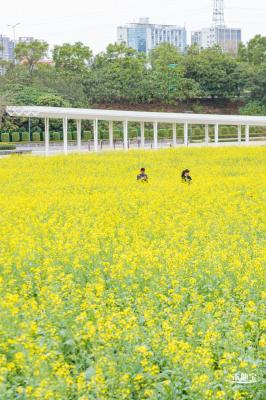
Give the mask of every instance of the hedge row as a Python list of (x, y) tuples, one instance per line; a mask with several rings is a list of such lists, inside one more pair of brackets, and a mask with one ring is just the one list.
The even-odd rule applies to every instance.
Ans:
[(29, 140), (29, 133), (27, 132), (21, 132), (23, 133), (15, 132), (10, 133), (6, 132), (3, 132), (0, 134), (1, 142), (16, 142), (23, 141), (28, 142)]
[[(0, 142), (17, 142), (22, 141), (29, 142), (29, 132), (14, 132), (10, 133), (6, 132), (2, 132), (0, 135)], [(190, 126), (188, 130), (188, 135), (190, 139), (203, 139), (205, 136), (205, 126)], [(235, 126), (219, 126), (219, 137), (237, 137), (238, 128)], [(158, 138), (171, 138), (173, 134), (173, 131), (171, 127), (167, 128), (160, 128), (159, 125), (158, 134)], [(58, 141), (63, 140), (63, 132), (50, 132), (50, 141)], [(44, 133), (37, 132), (32, 132), (30, 140), (36, 142), (44, 140)], [(129, 128), (128, 134), (129, 138), (135, 138), (140, 136), (140, 128)], [(113, 133), (114, 139), (121, 139), (123, 136), (123, 131), (122, 127), (114, 127), (114, 131)], [(258, 134), (262, 133), (266, 134), (266, 129), (263, 127), (250, 127), (250, 134)], [(109, 139), (109, 134), (108, 129), (99, 129), (99, 139)], [(145, 138), (153, 138), (153, 129), (150, 123), (145, 129)], [(93, 133), (90, 131), (84, 131), (82, 134), (82, 139), (86, 141), (93, 139)], [(182, 138), (184, 134), (182, 125), (177, 125), (177, 138)], [(77, 132), (68, 132), (68, 140), (77, 140)], [(209, 137), (214, 138), (214, 127), (212, 124), (209, 128)], [(245, 131), (244, 125), (242, 128), (242, 136)]]
[[(27, 132), (21, 132), (23, 133), (15, 132), (10, 133), (8, 132), (3, 132), (1, 133), (0, 134), (0, 141), (3, 142), (19, 142), (23, 141), (28, 142), (29, 140), (29, 133)], [(53, 141), (58, 141), (63, 140), (63, 133), (59, 132), (50, 132), (50, 140)], [(32, 134), (31, 132), (31, 141), (40, 141), (44, 140), (44, 133), (37, 132), (33, 132)], [(68, 140), (77, 140), (77, 136), (76, 132), (68, 132)], [(92, 137), (91, 133), (87, 131), (88, 132), (85, 131), (82, 136), (83, 140), (88, 140), (92, 138)]]
[(16, 146), (12, 144), (6, 143), (0, 143), (0, 153), (2, 149), (3, 150), (15, 150), (16, 148)]

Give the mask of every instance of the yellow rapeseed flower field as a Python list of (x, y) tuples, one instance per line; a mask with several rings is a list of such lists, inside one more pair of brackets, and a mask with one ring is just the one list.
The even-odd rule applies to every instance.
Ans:
[[(262, 374), (266, 337), (264, 273), (265, 247), (265, 148), (245, 148), (173, 149), (157, 151), (137, 151), (46, 157), (14, 157), (0, 159), (0, 266), (0, 399), (89, 400), (129, 399), (136, 400), (264, 399)], [(180, 175), (183, 168), (190, 168), (193, 180), (191, 185), (181, 183)], [(136, 182), (136, 175), (143, 165), (149, 176), (149, 183)]]

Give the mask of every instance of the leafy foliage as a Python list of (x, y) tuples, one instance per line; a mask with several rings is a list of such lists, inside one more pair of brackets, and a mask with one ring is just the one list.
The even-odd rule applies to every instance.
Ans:
[(208, 97), (210, 96), (214, 98), (232, 98), (240, 96), (243, 83), (242, 76), (237, 61), (229, 55), (222, 53), (221, 49), (217, 47), (202, 50), (199, 54), (191, 53), (186, 57), (184, 62), (185, 66), (185, 75), (187, 78), (194, 79), (199, 85), (203, 93)]
[(255, 37), (248, 42), (247, 46), (246, 47), (243, 43), (239, 47), (238, 56), (241, 61), (246, 61), (251, 63), (255, 65), (266, 63), (266, 36), (256, 35)]
[(247, 103), (244, 107), (240, 108), (240, 113), (244, 115), (258, 115), (265, 116), (266, 114), (266, 105), (264, 105), (256, 101), (252, 101), (252, 102)]
[(22, 43), (18, 44), (16, 48), (17, 59), (22, 62), (18, 65), (5, 65), (6, 74), (0, 77), (0, 121), (4, 119), (4, 125), (9, 131), (13, 123), (4, 114), (4, 104), (88, 107), (92, 105), (112, 104), (169, 104), (174, 105), (180, 102), (195, 99), (194, 111), (198, 113), (204, 100), (213, 99), (217, 104), (230, 101), (240, 101), (245, 104), (252, 103), (249, 107), (250, 112), (263, 112), (266, 101), (266, 74), (265, 45), (266, 37), (256, 35), (246, 46), (241, 43), (237, 59), (223, 53), (219, 46), (203, 50), (194, 45), (189, 48), (186, 54), (180, 54), (175, 47), (169, 44), (161, 44), (147, 56), (143, 53), (139, 53), (123, 44), (109, 44), (105, 51), (94, 56), (90, 48), (79, 42), (72, 44), (65, 43), (61, 46), (55, 46), (53, 50), (53, 64), (39, 63), (47, 53), (48, 43), (37, 41), (28, 44)]
[(45, 55), (47, 55), (48, 48), (49, 46), (47, 42), (37, 40), (33, 40), (33, 41), (29, 43), (21, 42), (18, 43), (15, 48), (15, 54), (17, 59), (23, 62), (26, 62), (28, 66), (29, 74), (32, 75), (34, 67)]
[(92, 56), (92, 52), (89, 47), (85, 46), (80, 42), (78, 42), (73, 45), (66, 43), (61, 46), (55, 46), (53, 50), (53, 59), (56, 68), (62, 68), (65, 70), (72, 72), (76, 72), (85, 71), (91, 60)]

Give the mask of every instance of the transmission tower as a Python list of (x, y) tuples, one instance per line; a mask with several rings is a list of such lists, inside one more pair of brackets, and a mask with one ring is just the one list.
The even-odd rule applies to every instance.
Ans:
[(220, 26), (224, 26), (224, 1), (222, 0), (213, 0), (213, 25), (216, 27)]

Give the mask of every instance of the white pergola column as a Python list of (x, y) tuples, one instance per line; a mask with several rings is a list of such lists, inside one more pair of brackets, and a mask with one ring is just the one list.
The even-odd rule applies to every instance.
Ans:
[(141, 148), (144, 148), (145, 146), (145, 122), (141, 122), (140, 126), (141, 124)]
[(109, 144), (110, 148), (113, 148), (113, 142), (114, 144), (113, 139), (113, 121), (109, 121)]
[(64, 154), (67, 154), (68, 152), (68, 142), (67, 138), (68, 128), (68, 120), (66, 116), (63, 120), (63, 142)]
[(215, 144), (218, 145), (219, 141), (219, 125), (217, 122), (215, 125), (215, 130), (214, 134)]
[(125, 120), (123, 122), (123, 127), (124, 143), (124, 150), (128, 150), (128, 122), (129, 121)]
[(49, 130), (49, 118), (45, 118), (45, 146), (45, 154), (48, 155), (49, 153), (49, 138), (50, 140), (49, 135), (50, 137)]
[(154, 143), (154, 149), (157, 149), (158, 147), (158, 123), (157, 121), (153, 123)]
[(76, 123), (77, 121), (77, 150), (80, 151), (81, 151), (81, 120), (77, 120)]
[(177, 134), (176, 123), (173, 123), (173, 146), (175, 147), (177, 143)]
[(98, 119), (95, 119), (93, 123), (93, 127), (94, 143), (94, 151), (97, 152), (98, 150)]
[(238, 144), (241, 144), (242, 128), (241, 125), (238, 125)]
[(188, 146), (188, 122), (185, 122), (184, 125), (184, 145), (187, 146)]
[(245, 128), (245, 143), (248, 144), (249, 144), (250, 134), (249, 129), (249, 125), (246, 125)]
[(205, 124), (205, 144), (207, 145), (209, 142), (209, 128), (208, 124)]

